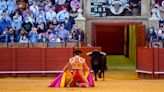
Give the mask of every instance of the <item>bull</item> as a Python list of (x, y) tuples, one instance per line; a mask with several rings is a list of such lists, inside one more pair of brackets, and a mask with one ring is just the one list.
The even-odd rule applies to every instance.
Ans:
[(87, 55), (90, 56), (91, 56), (91, 67), (94, 73), (95, 79), (96, 82), (97, 80), (97, 74), (98, 72), (98, 77), (101, 78), (102, 78), (102, 73), (103, 75), (103, 81), (104, 79), (104, 75), (106, 68), (107, 70), (106, 61), (106, 53), (99, 51), (94, 51), (92, 52), (88, 52)]

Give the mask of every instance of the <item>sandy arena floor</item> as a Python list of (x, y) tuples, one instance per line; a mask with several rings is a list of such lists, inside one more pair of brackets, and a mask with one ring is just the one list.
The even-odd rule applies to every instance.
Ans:
[(111, 80), (101, 81), (95, 82), (96, 86), (97, 87), (91, 88), (51, 88), (47, 87), (50, 82), (51, 82), (52, 78), (2, 78), (4, 79), (0, 79), (0, 92), (164, 92), (164, 80)]
[(146, 80), (138, 79), (135, 73), (136, 72), (130, 71), (125, 72), (119, 71), (111, 71), (108, 73), (106, 73), (106, 79), (107, 80), (103, 81), (99, 79), (99, 81), (94, 83), (96, 86), (92, 88), (49, 88), (48, 86), (50, 83), (54, 78), (16, 78), (0, 78), (0, 92), (164, 92), (164, 80)]

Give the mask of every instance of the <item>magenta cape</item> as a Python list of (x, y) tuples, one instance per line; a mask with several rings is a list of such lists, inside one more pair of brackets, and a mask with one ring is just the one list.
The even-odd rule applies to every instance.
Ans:
[[(67, 70), (67, 71), (61, 73), (53, 80), (49, 86), (50, 87), (65, 87), (69, 81), (70, 81), (72, 76), (71, 72)], [(94, 83), (91, 72), (87, 72), (89, 71), (85, 72), (85, 76), (88, 80), (89, 84), (90, 87), (94, 87)]]

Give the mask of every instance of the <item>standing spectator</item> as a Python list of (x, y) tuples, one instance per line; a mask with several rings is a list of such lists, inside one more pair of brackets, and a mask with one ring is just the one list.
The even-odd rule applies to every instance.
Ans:
[(19, 20), (16, 16), (13, 20), (12, 24), (11, 25), (15, 32), (15, 37), (17, 42), (19, 38), (19, 36), (18, 38), (20, 31), (20, 30), (22, 26), (21, 20), (20, 22)]
[(34, 26), (29, 33), (28, 36), (29, 34), (29, 39), (30, 43), (34, 43), (38, 41), (38, 35), (37, 30)]
[(57, 21), (60, 23), (62, 23), (64, 20), (65, 19), (67, 18), (68, 20), (70, 16), (68, 10), (67, 12), (67, 8), (64, 8), (63, 10), (56, 14), (58, 15), (55, 17), (57, 17)]
[(7, 9), (9, 14), (11, 14), (12, 11), (16, 5), (16, 0), (8, 0), (7, 3), (8, 9)]

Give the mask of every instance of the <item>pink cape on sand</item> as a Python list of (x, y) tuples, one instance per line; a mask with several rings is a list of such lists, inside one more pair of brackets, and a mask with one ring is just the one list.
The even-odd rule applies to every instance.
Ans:
[[(67, 71), (61, 73), (53, 80), (49, 86), (50, 87), (65, 87), (67, 83), (71, 80), (72, 75), (70, 71), (67, 70)], [(85, 71), (85, 76), (88, 80), (89, 84), (90, 87), (94, 87), (94, 83), (93, 78), (91, 72), (87, 71), (86, 73)]]

